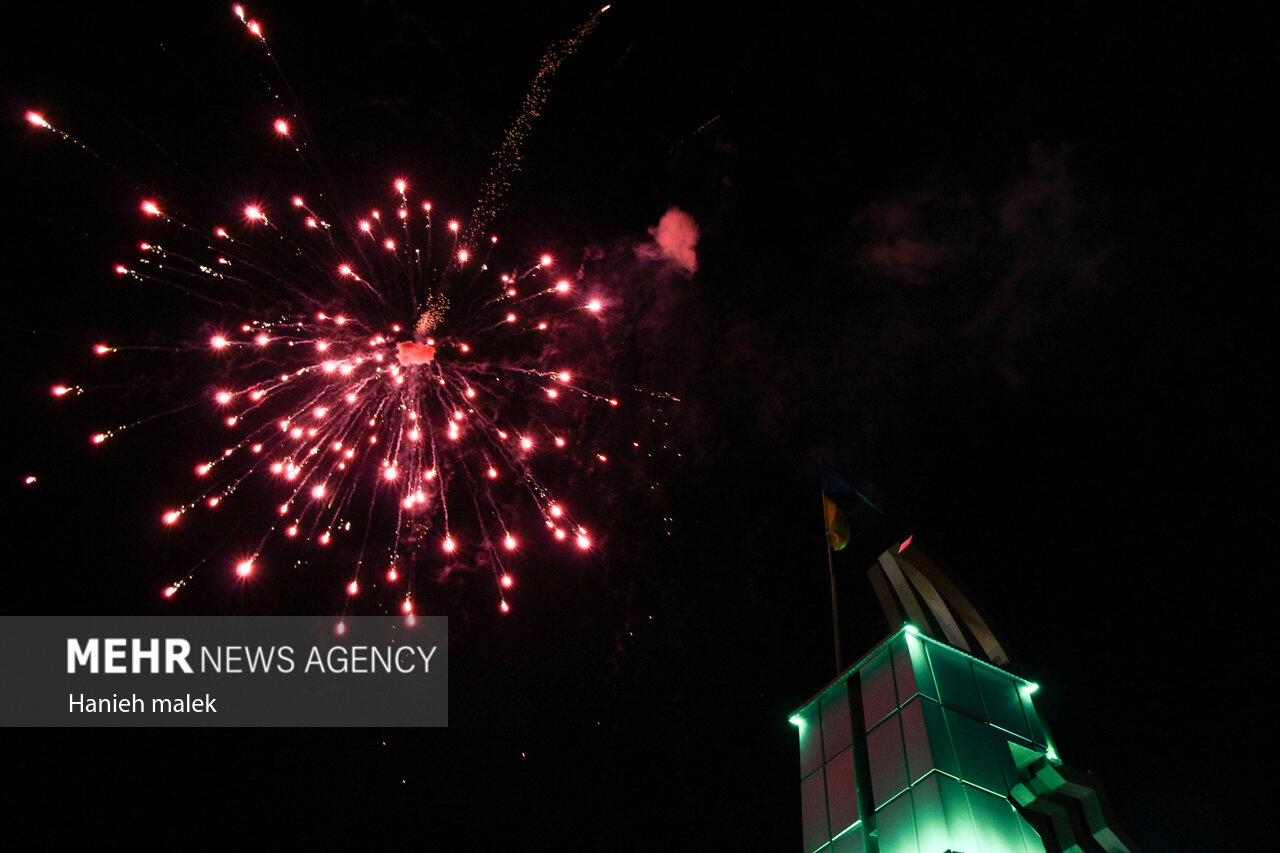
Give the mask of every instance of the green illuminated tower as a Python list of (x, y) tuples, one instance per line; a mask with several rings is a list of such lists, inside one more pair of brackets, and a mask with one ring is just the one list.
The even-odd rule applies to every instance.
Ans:
[(1135, 853), (1135, 848), (1112, 828), (1104, 793), (1094, 777), (1062, 766), (1051, 736), (1031, 700), (1038, 686), (992, 663), (1007, 663), (1002, 647), (974, 607), (949, 577), (907, 541), (885, 552), (872, 570), (873, 584), (891, 622), (904, 613), (916, 617), (880, 643), (809, 700), (790, 719), (799, 728), (803, 853), (1085, 853)]

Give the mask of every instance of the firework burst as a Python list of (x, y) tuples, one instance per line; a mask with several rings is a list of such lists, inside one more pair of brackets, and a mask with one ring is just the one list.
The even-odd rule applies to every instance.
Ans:
[[(404, 178), (392, 178), (358, 216), (333, 204), (334, 192), (264, 199), (246, 206), (233, 222), (207, 223), (149, 194), (138, 202), (151, 236), (114, 272), (143, 286), (168, 286), (217, 311), (209, 337), (177, 349), (196, 354), (217, 378), (191, 406), (216, 419), (227, 438), (194, 467), (192, 495), (157, 512), (159, 523), (178, 528), (238, 504), (237, 515), (258, 517), (258, 535), (246, 550), (226, 560), (225, 571), (247, 584), (300, 544), (353, 556), (333, 581), (349, 604), (374, 584), (393, 589), (395, 606), (413, 623), (415, 584), (463, 560), (491, 570), (501, 612), (509, 612), (518, 552), (541, 542), (579, 552), (593, 548), (592, 533), (545, 484), (545, 473), (584, 459), (603, 464), (608, 456), (582, 442), (576, 426), (586, 409), (615, 410), (620, 404), (607, 385), (585, 379), (560, 341), (591, 323), (603, 339), (608, 311), (580, 269), (565, 273), (550, 254), (502, 266), (493, 235), (477, 236), (491, 219), (519, 157), (519, 144), (544, 97), (548, 78), (594, 25), (597, 14), (549, 53), (469, 220), (433, 218), (433, 204)], [(270, 93), (283, 108), (271, 127), (316, 174), (326, 174), (282, 75)], [(29, 113), (29, 124), (104, 159), (40, 114)], [(92, 443), (105, 445), (160, 415), (94, 432)], [(262, 27), (237, 6), (235, 13), (275, 67)], [(96, 357), (109, 359), (130, 345), (106, 341), (93, 346)], [(59, 398), (78, 397), (85, 388), (61, 383), (50, 390)], [(162, 590), (171, 598), (192, 580), (194, 569)]]

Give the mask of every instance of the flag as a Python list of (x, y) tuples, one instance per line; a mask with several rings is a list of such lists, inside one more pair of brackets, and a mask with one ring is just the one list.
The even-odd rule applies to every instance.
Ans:
[(830, 548), (835, 551), (843, 550), (849, 543), (851, 534), (848, 519), (832, 499), (824, 493), (823, 498), (827, 541)]
[(882, 510), (859, 489), (849, 484), (827, 465), (822, 464), (820, 468), (827, 540), (830, 548), (835, 551), (843, 550), (850, 543), (852, 530), (849, 520), (849, 514), (852, 509), (851, 503), (855, 504), (859, 501), (872, 509), (878, 514), (883, 514)]

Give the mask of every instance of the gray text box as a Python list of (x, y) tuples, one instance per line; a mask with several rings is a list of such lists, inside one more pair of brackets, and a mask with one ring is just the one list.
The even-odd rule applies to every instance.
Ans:
[(0, 676), (3, 680), (0, 726), (149, 727), (448, 726), (447, 617), (419, 618), (412, 627), (393, 617), (350, 617), (339, 634), (335, 617), (0, 617)]

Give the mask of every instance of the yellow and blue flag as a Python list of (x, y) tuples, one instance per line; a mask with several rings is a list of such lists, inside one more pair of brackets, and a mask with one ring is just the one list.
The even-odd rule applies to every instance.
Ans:
[(884, 514), (882, 510), (859, 489), (849, 484), (827, 465), (821, 464), (821, 475), (825, 523), (828, 546), (836, 552), (847, 547), (851, 539), (851, 527), (846, 509), (841, 507), (854, 497), (880, 514)]

